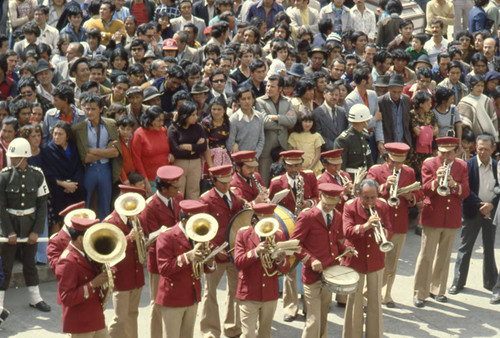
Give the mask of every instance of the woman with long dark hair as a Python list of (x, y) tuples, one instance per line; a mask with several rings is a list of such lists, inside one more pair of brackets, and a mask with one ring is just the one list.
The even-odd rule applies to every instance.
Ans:
[(198, 122), (197, 107), (195, 103), (191, 101), (186, 101), (178, 108), (177, 120), (168, 129), (168, 139), (171, 146), (171, 150), (175, 158), (174, 164), (180, 167), (184, 170), (184, 174), (180, 179), (180, 191), (183, 195), (185, 199), (198, 199), (200, 194), (201, 162), (201, 156), (205, 151), (207, 147), (205, 132), (203, 128)]

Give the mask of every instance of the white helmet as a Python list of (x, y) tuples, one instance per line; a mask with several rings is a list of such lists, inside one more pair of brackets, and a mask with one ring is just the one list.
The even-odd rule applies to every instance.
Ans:
[(364, 122), (369, 120), (373, 117), (372, 116), (367, 106), (363, 104), (354, 104), (349, 111), (348, 116), (348, 121), (351, 122)]
[(10, 158), (27, 158), (32, 156), (31, 147), (28, 141), (24, 138), (17, 138), (10, 142), (7, 152), (6, 156)]

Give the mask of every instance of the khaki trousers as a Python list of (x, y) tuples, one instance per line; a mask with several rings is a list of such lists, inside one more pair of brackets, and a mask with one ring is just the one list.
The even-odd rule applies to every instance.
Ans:
[(421, 248), (417, 259), (414, 284), (414, 297), (420, 300), (425, 300), (431, 293), (435, 295), (444, 295), (446, 291), (446, 286), (448, 275), (451, 252), (457, 229), (437, 228), (423, 226), (421, 242)]
[(394, 234), (390, 241), (394, 244), (394, 248), (392, 250), (385, 254), (385, 267), (383, 277), (383, 287), (382, 292), (383, 298), (382, 303), (385, 304), (389, 302), (393, 301), (391, 294), (392, 287), (394, 283), (397, 271), (399, 257), (400, 257), (406, 238), (406, 234)]
[(138, 310), (142, 289), (142, 288), (137, 288), (127, 291), (117, 291), (113, 292), (113, 299), (112, 297), (115, 315), (112, 322), (109, 327), (109, 334), (111, 338), (138, 338), (138, 329), (137, 320), (139, 311)]
[(155, 303), (156, 295), (157, 295), (160, 276), (159, 274), (149, 272), (150, 299), (151, 299), (150, 304), (151, 311), (150, 318), (150, 332), (151, 338), (155, 338), (162, 337), (162, 331), (163, 333), (162, 324), (162, 316), (160, 310), (160, 306)]
[(359, 338), (363, 337), (363, 291), (366, 278), (367, 288), (366, 331), (366, 338), (383, 337), (383, 324), (381, 304), (381, 293), (383, 273), (383, 269), (367, 274), (359, 273), (360, 278), (358, 288), (356, 292), (348, 296), (345, 312), (345, 319), (343, 333), (343, 338)]
[(181, 177), (179, 181), (180, 187), (179, 191), (184, 195), (184, 199), (198, 200), (200, 193), (201, 165), (201, 158), (195, 159), (176, 159), (173, 164), (180, 167), (184, 170), (184, 174)]
[(107, 328), (105, 328), (100, 330), (86, 333), (74, 334), (69, 334), (66, 336), (73, 338), (110, 338)]
[(332, 293), (322, 287), (321, 281), (318, 281), (310, 285), (304, 284), (303, 286), (304, 294), (304, 298), (307, 305), (307, 312), (305, 328), (302, 335), (302, 338), (312, 338), (310, 337), (319, 338), (328, 338), (328, 329), (327, 318), (332, 297)]
[[(277, 300), (263, 302), (253, 301), (239, 300), (239, 305), (241, 320), (241, 325), (242, 333), (241, 338), (271, 338), (271, 330), (273, 319), (277, 306)], [(257, 322), (259, 323), (258, 328), (258, 333), (256, 332), (257, 326)]]
[(298, 289), (297, 282), (297, 276), (296, 267), (284, 275), (283, 282), (283, 306), (284, 314), (294, 317), (297, 315), (299, 307)]
[(189, 338), (194, 336), (194, 328), (196, 317), (198, 302), (193, 305), (185, 307), (171, 307), (159, 306), (163, 325), (163, 338)]
[(219, 307), (217, 301), (217, 288), (219, 283), (225, 272), (227, 281), (226, 290), (226, 310), (224, 322), (224, 335), (231, 337), (237, 336), (241, 334), (240, 313), (238, 303), (238, 299), (236, 299), (236, 293), (238, 282), (238, 272), (232, 263), (218, 263), (216, 270), (212, 273), (205, 275), (204, 293), (202, 298), (200, 327), (203, 337), (219, 338), (221, 334), (220, 320), (219, 315)]

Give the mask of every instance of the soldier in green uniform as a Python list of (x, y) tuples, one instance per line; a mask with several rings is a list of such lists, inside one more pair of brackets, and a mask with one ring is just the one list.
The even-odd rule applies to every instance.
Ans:
[[(49, 192), (41, 169), (28, 165), (27, 158), (32, 157), (30, 143), (25, 138), (16, 138), (9, 145), (6, 156), (10, 158), (11, 166), (3, 169), (0, 173), (0, 225), (2, 236), (8, 238), (8, 242), (3, 244), (1, 250), (2, 264), (5, 276), (3, 283), (0, 287), (0, 318), (5, 319), (8, 315), (8, 311), (3, 309), (5, 293), (9, 285), (13, 266), (18, 245), (22, 247), (22, 258), (24, 279), (29, 291), (30, 306), (45, 312), (50, 312), (50, 306), (41, 298), (38, 286), (39, 282), (37, 270), (35, 264), (35, 257), (38, 237), (43, 231), (47, 209), (47, 197)], [(26, 242), (21, 243), (17, 240), (28, 238)]]
[(371, 151), (369, 145), (369, 135), (365, 128), (372, 117), (368, 108), (362, 104), (356, 104), (351, 107), (348, 116), (348, 120), (351, 124), (350, 127), (339, 135), (334, 142), (334, 149), (338, 149), (343, 148), (342, 157), (342, 169), (349, 173), (352, 177), (359, 167), (364, 167), (367, 171), (373, 164), (373, 159), (371, 155)]

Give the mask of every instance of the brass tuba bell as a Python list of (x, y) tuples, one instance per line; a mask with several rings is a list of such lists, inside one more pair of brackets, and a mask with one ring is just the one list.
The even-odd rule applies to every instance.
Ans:
[[(210, 254), (211, 250), (209, 246), (209, 241), (213, 239), (217, 235), (218, 229), (218, 222), (214, 217), (206, 213), (202, 213), (191, 216), (187, 221), (185, 227), (186, 233), (190, 239), (196, 242), (195, 249), (200, 248), (205, 258)], [(204, 268), (204, 263), (193, 261), (192, 264), (193, 274), (196, 279), (200, 279)]]
[(276, 244), (274, 239), (274, 235), (278, 230), (280, 226), (278, 221), (272, 217), (268, 217), (270, 218), (265, 218), (259, 221), (255, 224), (254, 229), (255, 233), (260, 237), (264, 237), (269, 244), (270, 248), (269, 252), (260, 255), (261, 264), (262, 264), (265, 274), (270, 277), (276, 275), (279, 271), (270, 272), (274, 265), (273, 260), (271, 257), (271, 252), (274, 248)]
[(137, 215), (145, 209), (146, 202), (143, 196), (137, 193), (132, 192), (128, 192), (119, 196), (116, 200), (114, 205), (117, 212), (121, 215), (128, 217), (133, 228), (138, 235), (138, 237), (135, 241), (136, 247), (137, 247), (138, 259), (141, 264), (144, 263), (146, 255), (146, 241), (144, 235), (143, 230)]
[(80, 218), (84, 218), (88, 219), (95, 220), (97, 216), (95, 212), (93, 210), (85, 208), (80, 208), (82, 209), (76, 209), (69, 212), (64, 218), (64, 224), (68, 227), (72, 226), (71, 225), (71, 220), (73, 217)]
[(108, 276), (108, 283), (102, 287), (102, 290), (105, 295), (102, 304), (103, 308), (107, 307), (107, 303), (114, 286), (113, 277), (111, 270), (111, 266), (116, 264), (125, 258), (125, 255), (127, 244), (126, 238), (122, 231), (115, 225), (104, 223), (98, 223), (89, 228), (85, 233), (83, 239), (83, 245), (85, 253), (95, 262), (103, 264)]

